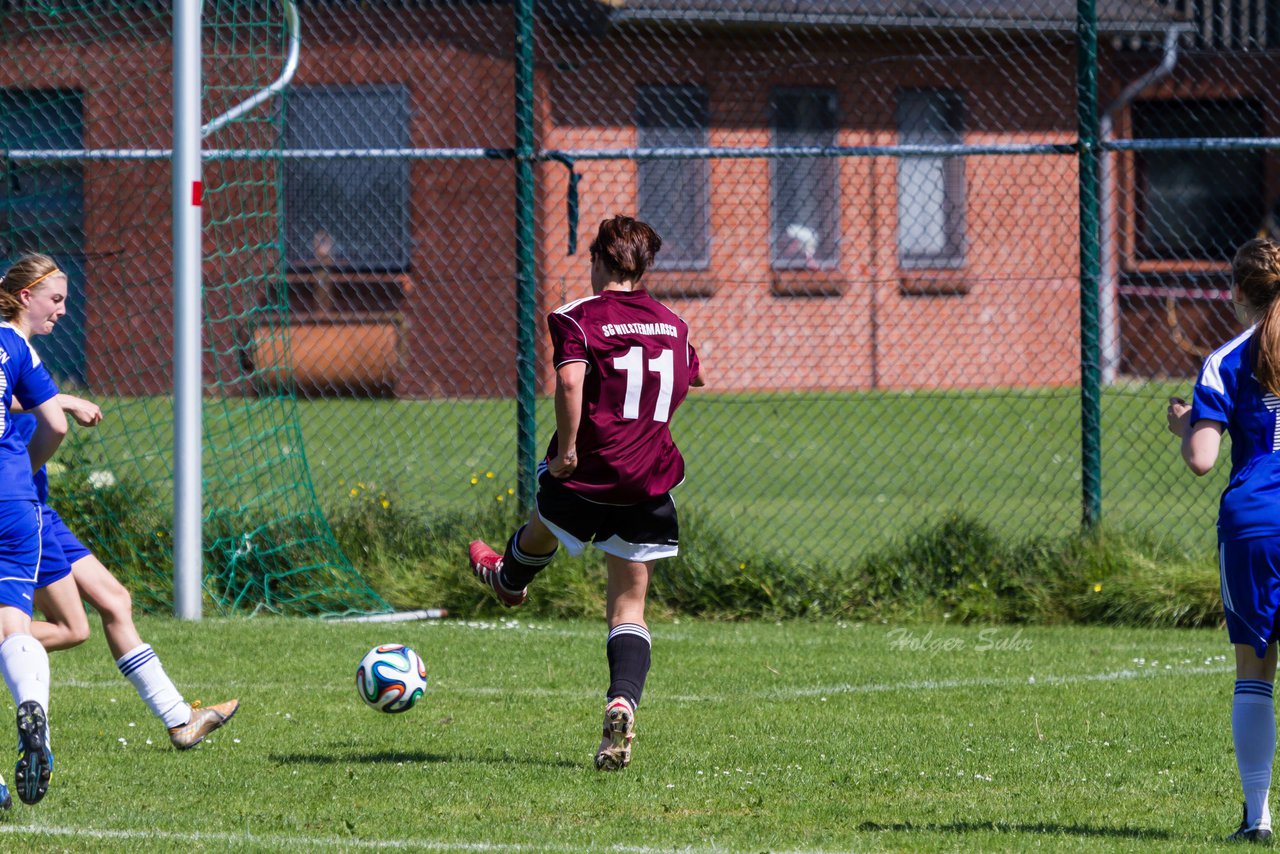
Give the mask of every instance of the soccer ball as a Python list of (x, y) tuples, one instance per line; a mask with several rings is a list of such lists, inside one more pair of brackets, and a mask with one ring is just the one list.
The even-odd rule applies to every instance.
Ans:
[(427, 678), (424, 663), (417, 653), (409, 647), (401, 644), (385, 644), (371, 649), (360, 661), (356, 674), (356, 687), (361, 698), (367, 705), (382, 712), (397, 713), (406, 711), (413, 707), (422, 696), (427, 685)]

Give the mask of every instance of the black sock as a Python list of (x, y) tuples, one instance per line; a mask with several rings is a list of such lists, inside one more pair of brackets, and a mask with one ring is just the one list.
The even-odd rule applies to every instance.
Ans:
[(619, 696), (627, 697), (634, 708), (638, 707), (651, 661), (651, 637), (645, 626), (633, 623), (622, 623), (610, 630), (607, 643), (607, 654), (610, 671), (610, 683), (606, 700)]
[(558, 546), (546, 555), (527, 555), (518, 548), (519, 536), (524, 529), (523, 525), (508, 541), (503, 557), (502, 569), (499, 578), (503, 586), (512, 591), (524, 590), (533, 579), (555, 556)]

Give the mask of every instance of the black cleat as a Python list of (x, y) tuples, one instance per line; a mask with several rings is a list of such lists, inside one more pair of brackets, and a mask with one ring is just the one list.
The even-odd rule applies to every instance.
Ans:
[(53, 765), (53, 755), (49, 747), (47, 722), (44, 710), (37, 701), (26, 701), (19, 706), (17, 712), (17, 723), (19, 742), (19, 757), (15, 770), (15, 785), (20, 799), (26, 804), (36, 804), (46, 795), (50, 781)]
[(1243, 842), (1269, 844), (1273, 833), (1269, 828), (1255, 827), (1249, 827), (1247, 820), (1247, 804), (1242, 807), (1242, 820), (1238, 829), (1232, 834), (1226, 838), (1226, 842)]

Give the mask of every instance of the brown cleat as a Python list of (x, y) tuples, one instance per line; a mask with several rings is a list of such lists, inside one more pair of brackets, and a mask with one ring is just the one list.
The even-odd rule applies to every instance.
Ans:
[(201, 707), (198, 702), (192, 704), (192, 711), (190, 719), (186, 724), (169, 728), (170, 740), (174, 747), (180, 750), (188, 749), (200, 743), (204, 738), (227, 722), (238, 710), (239, 702), (237, 698), (213, 706)]

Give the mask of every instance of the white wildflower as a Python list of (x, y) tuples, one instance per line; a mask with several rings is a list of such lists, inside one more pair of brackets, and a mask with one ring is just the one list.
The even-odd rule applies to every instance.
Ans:
[(117, 481), (115, 475), (109, 470), (94, 470), (89, 472), (88, 477), (89, 484), (95, 489), (102, 489), (111, 487), (116, 485)]

